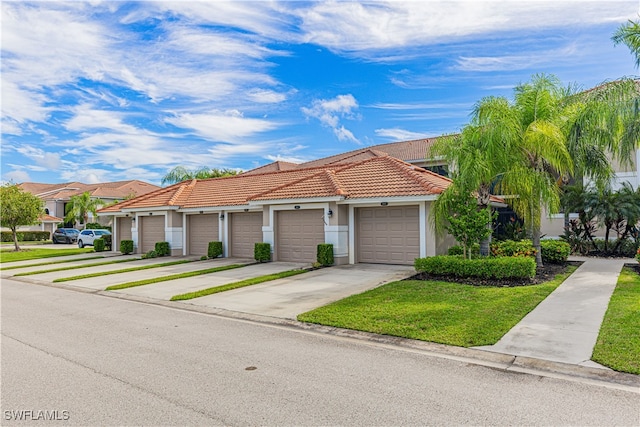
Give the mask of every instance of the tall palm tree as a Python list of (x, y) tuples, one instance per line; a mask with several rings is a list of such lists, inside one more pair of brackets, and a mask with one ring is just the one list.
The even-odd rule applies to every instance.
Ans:
[(84, 224), (88, 223), (89, 212), (94, 218), (96, 215), (97, 209), (104, 205), (104, 201), (98, 198), (92, 198), (90, 192), (85, 192), (81, 194), (72, 196), (71, 197), (65, 208), (65, 222), (69, 222), (73, 223), (78, 222)]
[[(569, 174), (573, 171), (573, 163), (566, 146), (565, 121), (570, 118), (571, 112), (563, 108), (562, 102), (567, 94), (556, 77), (547, 75), (534, 75), (531, 82), (516, 86), (513, 108), (519, 120), (511, 131), (514, 139), (508, 144), (514, 151), (512, 155), (513, 160), (505, 171), (498, 188), (504, 194), (518, 195), (508, 200), (513, 209), (523, 218), (530, 228), (533, 246), (536, 250), (536, 264), (542, 266), (540, 242), (542, 212), (554, 213), (558, 211), (560, 204), (560, 193), (557, 177)], [(498, 126), (514, 126), (511, 122), (494, 124)]]
[[(512, 161), (511, 156), (513, 152), (511, 145), (514, 140), (514, 131), (517, 127), (517, 117), (506, 98), (488, 97), (478, 102), (473, 110), (471, 123), (465, 126), (459, 135), (439, 139), (430, 149), (429, 157), (442, 156), (450, 166), (453, 184), (438, 197), (434, 204), (432, 220), (438, 233), (445, 229), (447, 215), (450, 211), (456, 194), (466, 194), (475, 193), (478, 199), (479, 209), (490, 209), (490, 199), (492, 187), (496, 183)], [(480, 243), (480, 253), (484, 256), (489, 255), (490, 235)], [(500, 126), (494, 126), (495, 122), (505, 124)]]
[(636, 58), (636, 67), (640, 67), (640, 23), (629, 20), (626, 24), (620, 26), (613, 36), (612, 39), (616, 45), (622, 43), (628, 47)]
[(222, 169), (203, 167), (196, 170), (190, 170), (182, 166), (176, 166), (165, 175), (161, 180), (162, 185), (167, 184), (173, 184), (187, 180), (196, 179), (204, 179), (231, 176), (238, 174), (238, 171), (231, 169)]

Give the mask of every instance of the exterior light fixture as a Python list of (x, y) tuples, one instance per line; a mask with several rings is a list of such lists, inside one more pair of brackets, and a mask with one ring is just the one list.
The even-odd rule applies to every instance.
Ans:
[(381, 202), (382, 207), (383, 206), (387, 206), (388, 204), (388, 202)]
[(300, 206), (299, 205), (295, 205), (294, 208), (295, 209), (300, 209)]
[(225, 216), (224, 214), (220, 214), (219, 217), (220, 220), (224, 220)]
[(332, 217), (333, 213), (333, 212), (330, 208), (327, 212), (327, 216), (330, 217)]

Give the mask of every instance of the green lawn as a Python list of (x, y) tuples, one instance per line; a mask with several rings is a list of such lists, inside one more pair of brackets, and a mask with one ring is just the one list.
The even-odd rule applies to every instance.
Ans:
[[(72, 276), (64, 277), (53, 280), (54, 283), (85, 279), (88, 278), (104, 276), (144, 270), (168, 266), (183, 264), (193, 262), (192, 260), (176, 260), (167, 262), (154, 264), (145, 265), (109, 271), (103, 271)], [(123, 262), (139, 260), (139, 259), (124, 260)], [(40, 274), (42, 271), (31, 273), (32, 274)]]
[(618, 371), (640, 374), (640, 275), (633, 270), (625, 267), (620, 276), (615, 290), (610, 301), (598, 338), (592, 357), (594, 361)]
[(70, 255), (74, 255), (94, 252), (93, 248), (74, 248), (72, 249), (23, 249), (17, 252), (13, 251), (0, 251), (0, 262), (4, 263), (27, 260), (54, 257)]
[(106, 290), (117, 290), (140, 286), (166, 281), (192, 277), (200, 275), (208, 274), (226, 270), (244, 267), (247, 265), (245, 264), (232, 264), (212, 268), (194, 271), (158, 277), (115, 285), (107, 287)]
[(515, 287), (481, 287), (437, 281), (397, 281), (297, 316), (298, 320), (307, 322), (459, 346), (466, 347), (494, 344), (565, 280), (577, 267), (570, 266), (566, 273), (559, 275), (552, 281), (538, 285)]

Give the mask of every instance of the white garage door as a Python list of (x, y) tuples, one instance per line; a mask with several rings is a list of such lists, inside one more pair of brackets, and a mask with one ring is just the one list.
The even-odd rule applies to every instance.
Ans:
[(357, 254), (358, 262), (369, 263), (404, 264), (413, 265), (415, 258), (419, 257), (419, 207), (407, 206), (409, 207), (383, 207), (361, 208), (357, 209), (358, 233), (357, 239), (358, 243)]
[(218, 214), (201, 214), (199, 215), (189, 215), (188, 218), (189, 230), (188, 240), (189, 255), (207, 255), (209, 242), (214, 241), (219, 241), (219, 223)]
[(132, 240), (132, 234), (131, 230), (132, 226), (132, 218), (128, 217), (117, 217), (117, 240), (113, 249), (118, 251), (120, 248), (120, 242), (123, 240)]
[(254, 258), (254, 249), (255, 243), (263, 241), (262, 224), (263, 226), (263, 216), (262, 212), (239, 212), (237, 213), (232, 213), (228, 215), (230, 223), (230, 253), (232, 257), (250, 258)]
[(143, 254), (155, 249), (155, 243), (165, 241), (165, 218), (163, 214), (162, 216), (147, 216), (139, 218), (140, 236), (140, 247)]
[(277, 244), (276, 248), (277, 260), (281, 261), (304, 262), (315, 262), (317, 257), (317, 245), (325, 242), (324, 230), (323, 209), (313, 209), (311, 210), (279, 211), (277, 215)]

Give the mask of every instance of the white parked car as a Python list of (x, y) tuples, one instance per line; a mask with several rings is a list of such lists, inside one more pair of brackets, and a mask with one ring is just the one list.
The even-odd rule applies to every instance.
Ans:
[[(112, 233), (108, 230), (104, 229), (85, 229), (79, 233), (78, 238), (78, 247), (81, 248), (88, 245), (93, 246), (95, 240), (101, 238), (105, 237), (105, 242), (109, 247), (111, 243), (110, 237)], [(108, 238), (104, 236), (109, 236)]]

